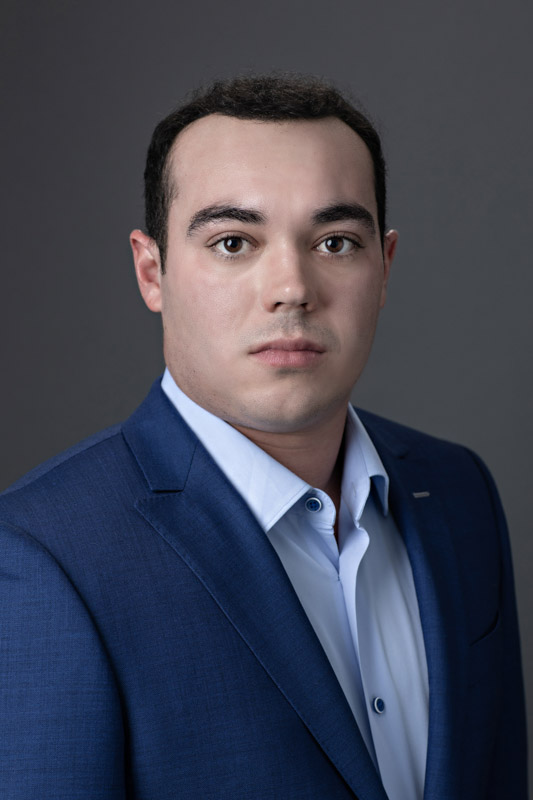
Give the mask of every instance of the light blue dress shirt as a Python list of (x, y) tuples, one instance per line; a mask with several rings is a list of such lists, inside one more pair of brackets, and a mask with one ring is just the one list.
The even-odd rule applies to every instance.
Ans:
[(388, 509), (388, 476), (367, 432), (352, 407), (348, 408), (345, 436), (345, 451), (337, 543), (334, 533), (336, 511), (332, 500), (321, 490), (313, 488), (224, 421), (197, 405), (179, 389), (167, 369), (161, 384), (165, 393), (248, 505), (276, 551), (339, 681), (390, 800), (423, 800), (428, 730), (428, 675), (418, 605), (408, 556), (401, 536)]

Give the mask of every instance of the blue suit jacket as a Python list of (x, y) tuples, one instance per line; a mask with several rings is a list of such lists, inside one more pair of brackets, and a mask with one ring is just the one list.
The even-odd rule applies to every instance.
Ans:
[[(125, 424), (103, 432), (33, 472), (0, 498), (1, 542), (0, 571), (0, 797), (11, 800), (136, 800), (254, 798), (387, 800), (337, 680), (276, 555), (250, 511), (156, 385), (146, 401)], [(430, 684), (429, 739), (425, 799), (430, 800), (523, 800), (526, 796), (524, 707), (512, 576), (505, 523), (494, 486), (484, 466), (467, 450), (360, 412), (391, 479), (391, 506), (411, 559), (425, 640)]]

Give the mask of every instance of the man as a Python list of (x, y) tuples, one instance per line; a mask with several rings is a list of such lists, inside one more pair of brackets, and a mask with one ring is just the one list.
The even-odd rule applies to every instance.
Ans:
[(2, 527), (2, 796), (12, 798), (233, 798), (358, 798), (362, 800), (525, 798), (525, 724), (517, 627), (508, 539), (495, 488), (483, 464), (470, 452), (349, 407), (349, 395), (368, 357), (398, 237), (386, 228), (384, 166), (379, 139), (369, 121), (331, 88), (310, 79), (265, 77), (219, 83), (161, 122), (152, 138), (145, 172), (147, 231), (133, 230), (131, 241), (139, 287), (149, 309), (162, 314), (167, 372), (129, 421), (102, 433), (31, 473), (0, 500)]

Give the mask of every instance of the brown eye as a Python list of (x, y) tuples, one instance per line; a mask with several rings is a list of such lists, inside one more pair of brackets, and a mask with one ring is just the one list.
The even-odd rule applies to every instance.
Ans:
[(344, 243), (343, 239), (340, 237), (331, 237), (325, 241), (325, 245), (327, 249), (331, 252), (337, 253), (341, 251), (343, 247)]
[(241, 238), (237, 237), (230, 237), (223, 240), (223, 245), (227, 252), (231, 253), (235, 253), (239, 252), (242, 248), (243, 242)]
[(359, 246), (352, 240), (344, 236), (329, 236), (316, 247), (319, 252), (324, 252), (333, 255), (344, 255), (349, 253)]
[(220, 239), (212, 245), (209, 245), (221, 255), (228, 257), (244, 254), (246, 252), (250, 249), (250, 243), (242, 237), (238, 236), (227, 236)]

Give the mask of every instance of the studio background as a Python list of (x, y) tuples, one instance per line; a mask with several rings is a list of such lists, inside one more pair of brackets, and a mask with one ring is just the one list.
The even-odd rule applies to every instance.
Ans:
[(2, 297), (1, 332), (2, 361), (0, 490), (38, 463), (93, 432), (128, 416), (163, 369), (159, 318), (148, 313), (138, 295), (128, 245), (128, 231), (143, 224), (142, 179), (145, 151), (154, 125), (194, 86), (235, 72), (286, 69), (326, 76), (361, 102), (381, 130), (389, 166), (389, 222), (401, 232), (387, 305), (383, 312), (371, 360), (353, 395), (356, 404), (439, 436), (469, 445), (483, 457), (497, 480), (508, 518), (513, 546), (531, 730), (533, 697), (532, 546), (530, 498), (532, 478), (532, 334), (531, 179), (533, 167), (531, 4), (517, 0), (498, 5), (485, 0), (389, 3), (383, 0), (273, 1), (260, 6), (242, 2), (102, 2), (4, 0), (0, 40), (2, 87)]

